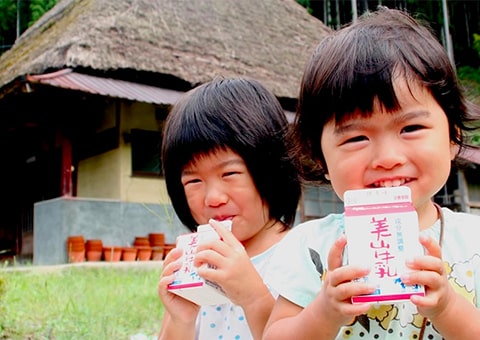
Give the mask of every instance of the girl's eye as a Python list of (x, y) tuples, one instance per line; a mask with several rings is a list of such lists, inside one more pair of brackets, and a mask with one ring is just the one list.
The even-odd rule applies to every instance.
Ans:
[(231, 176), (234, 175), (241, 173), (237, 171), (228, 171), (230, 172), (226, 172), (222, 175), (225, 177)]
[(200, 181), (200, 179), (192, 178), (188, 179), (182, 179), (181, 181), (184, 187), (185, 186), (191, 184), (199, 183)]
[(401, 132), (403, 133), (407, 133), (414, 132), (419, 130), (424, 129), (424, 126), (420, 125), (411, 125), (404, 127)]
[(343, 142), (342, 144), (346, 144), (359, 142), (368, 140), (369, 139), (365, 136), (361, 135), (362, 136), (356, 136), (348, 139)]

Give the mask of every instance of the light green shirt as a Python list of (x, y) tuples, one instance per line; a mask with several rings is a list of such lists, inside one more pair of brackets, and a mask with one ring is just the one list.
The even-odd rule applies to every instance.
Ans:
[[(306, 222), (293, 228), (278, 245), (267, 273), (267, 282), (280, 295), (298, 305), (305, 307), (316, 297), (321, 287), (327, 264), (327, 256), (334, 242), (344, 233), (343, 214), (331, 214), (324, 218)], [(461, 294), (480, 309), (480, 280), (480, 216), (456, 212), (443, 208), (445, 222), (442, 254), (447, 270), (449, 281), (457, 293)], [(413, 304), (407, 301), (395, 304), (383, 305), (373, 305), (367, 313), (356, 318), (352, 324), (341, 328), (336, 339), (417, 339), (423, 319)], [(440, 233), (440, 220), (422, 233), (438, 240)], [(424, 339), (442, 339), (441, 335), (435, 330), (431, 324), (427, 323)]]

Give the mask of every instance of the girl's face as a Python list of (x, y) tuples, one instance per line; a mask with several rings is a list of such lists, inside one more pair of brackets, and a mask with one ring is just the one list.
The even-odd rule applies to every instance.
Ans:
[(455, 155), (458, 147), (450, 141), (448, 120), (443, 110), (426, 89), (417, 84), (411, 84), (408, 88), (405, 81), (396, 81), (395, 86), (401, 109), (392, 113), (385, 112), (378, 103), (375, 105), (373, 113), (370, 117), (363, 117), (359, 114), (338, 124), (332, 120), (324, 126), (321, 141), (321, 145), (327, 166), (329, 179), (337, 195), (341, 198), (346, 190), (398, 186), (407, 186), (411, 188), (413, 201), (422, 222), (421, 212), (432, 211), (431, 199), (444, 185), (450, 173), (451, 161)]
[(232, 231), (238, 240), (245, 243), (256, 237), (264, 228), (268, 220), (269, 214), (268, 207), (262, 200), (255, 186), (252, 178), (243, 159), (236, 153), (229, 149), (223, 150), (221, 149), (199, 157), (182, 169), (181, 181), (184, 188), (187, 201), (193, 217), (198, 224), (207, 224), (210, 218), (221, 221), (227, 219), (232, 220)]

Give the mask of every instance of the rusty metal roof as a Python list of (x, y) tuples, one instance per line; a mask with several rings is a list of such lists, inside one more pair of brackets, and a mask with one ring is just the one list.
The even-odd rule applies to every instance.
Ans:
[(122, 98), (135, 101), (158, 104), (174, 104), (179, 97), (183, 95), (183, 92), (176, 91), (117, 79), (104, 78), (75, 72), (71, 69), (67, 68), (52, 73), (37, 75), (28, 75), (26, 78), (29, 83), (36, 83), (95, 94), (112, 97)]

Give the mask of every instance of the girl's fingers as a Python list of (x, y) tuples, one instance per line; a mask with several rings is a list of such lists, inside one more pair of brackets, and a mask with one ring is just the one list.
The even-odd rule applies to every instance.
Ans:
[(441, 259), (441, 248), (437, 241), (430, 237), (424, 235), (420, 235), (419, 240), (422, 245), (426, 250), (428, 255)]
[(345, 246), (347, 242), (346, 237), (347, 236), (343, 235), (341, 237), (336, 240), (334, 244), (330, 250), (328, 257), (328, 270), (331, 271), (342, 266), (343, 262), (343, 254)]
[(182, 264), (181, 257), (183, 250), (178, 248), (173, 248), (167, 255), (163, 263), (162, 276), (166, 276), (171, 275), (176, 271), (180, 269)]
[(224, 262), (223, 260), (224, 258), (221, 254), (216, 251), (210, 249), (206, 249), (196, 253), (194, 260), (194, 265), (195, 267), (199, 267), (203, 265), (204, 264), (208, 264), (216, 268)]
[[(244, 246), (237, 239), (230, 230), (227, 229), (222, 223), (212, 219), (210, 219), (209, 223), (215, 230), (217, 232), (224, 244), (229, 246), (229, 248), (233, 249), (237, 252), (244, 252)], [(222, 254), (227, 255), (223, 252), (227, 249), (223, 249)], [(199, 250), (203, 248), (204, 247), (200, 248), (199, 249)]]

